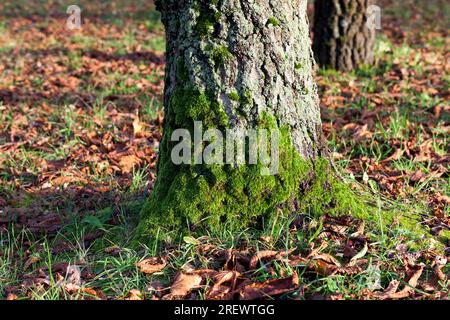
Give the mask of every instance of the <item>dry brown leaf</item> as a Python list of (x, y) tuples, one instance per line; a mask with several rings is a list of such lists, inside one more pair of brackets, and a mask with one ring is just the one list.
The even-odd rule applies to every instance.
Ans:
[(323, 260), (319, 259), (320, 260), (312, 260), (309, 265), (308, 268), (312, 271), (325, 276), (331, 275), (335, 273), (338, 267)]
[(309, 258), (317, 255), (322, 251), (328, 247), (328, 242), (326, 241), (322, 241), (318, 247), (315, 247), (315, 243), (311, 243), (310, 245), (311, 247), (311, 251), (307, 257)]
[(329, 254), (318, 254), (310, 258), (313, 260), (322, 260), (327, 263), (332, 264), (338, 267), (341, 267), (341, 263), (334, 257)]
[(230, 282), (235, 282), (238, 277), (240, 277), (240, 273), (237, 271), (222, 271), (215, 275), (213, 279), (215, 282), (215, 284), (222, 285), (223, 283)]
[(310, 265), (310, 269), (316, 269), (317, 272), (325, 274), (329, 274), (336, 270), (337, 268), (341, 267), (341, 263), (334, 257), (329, 254), (325, 253), (319, 253), (323, 250), (328, 246), (328, 242), (323, 241), (318, 248), (313, 248), (307, 258), (313, 262)]
[(441, 270), (446, 266), (447, 262), (447, 258), (446, 258), (442, 256), (437, 256), (435, 259), (435, 267), (434, 269), (437, 277), (440, 281), (444, 281), (447, 279), (447, 275)]
[(374, 296), (380, 299), (387, 299), (393, 294), (396, 292), (400, 284), (401, 283), (397, 280), (392, 280), (389, 284), (385, 291), (381, 293), (375, 293)]
[(65, 283), (63, 286), (65, 291), (67, 291), (69, 293), (75, 293), (81, 290), (81, 287), (79, 285), (71, 283)]
[(365, 223), (363, 220), (358, 226), (357, 231), (349, 236), (351, 237), (349, 238), (353, 238), (351, 239), (362, 237), (364, 235), (365, 227)]
[(287, 278), (270, 280), (262, 283), (252, 283), (244, 286), (239, 289), (238, 288), (239, 300), (252, 300), (275, 296), (291, 292), (297, 289), (299, 284), (298, 274), (294, 272), (292, 276)]
[(99, 297), (97, 298), (103, 299), (105, 298), (103, 293), (99, 291), (100, 292), (98, 292), (92, 288), (81, 288), (81, 292), (85, 293), (86, 294), (95, 297)]
[(398, 286), (398, 282), (391, 282), (391, 283), (386, 291), (380, 294), (376, 295), (379, 299), (401, 299), (410, 297), (414, 292), (414, 288), (416, 288), (420, 277), (424, 269), (424, 265), (423, 264), (415, 266), (415, 270), (408, 282), (408, 284), (402, 291), (396, 292)]
[(133, 300), (137, 301), (138, 300), (143, 300), (142, 295), (142, 294), (139, 290), (135, 289), (131, 289), (133, 290), (130, 290), (129, 295), (125, 300)]
[(26, 270), (33, 264), (37, 263), (40, 259), (39, 257), (35, 256), (31, 256), (31, 257), (27, 259), (24, 265), (24, 270)]
[(105, 254), (106, 253), (114, 255), (115, 254), (119, 253), (121, 249), (119, 248), (121, 247), (115, 246), (111, 246), (104, 249)]
[(142, 136), (143, 128), (144, 128), (144, 124), (140, 121), (139, 116), (136, 116), (133, 122), (133, 128), (134, 136), (137, 138)]
[(381, 161), (384, 163), (392, 161), (398, 160), (403, 156), (404, 150), (400, 148), (397, 148), (393, 154), (387, 158)]
[(307, 265), (310, 261), (309, 259), (301, 257), (302, 256), (290, 256), (289, 259), (289, 265), (293, 267), (296, 267), (300, 265)]
[(86, 179), (82, 177), (74, 176), (59, 176), (61, 177), (57, 177), (51, 180), (51, 185), (55, 187), (56, 186), (61, 186), (65, 185), (78, 183), (81, 184), (89, 184), (89, 181)]
[(159, 299), (160, 298), (166, 294), (170, 293), (169, 292), (169, 288), (166, 287), (162, 282), (158, 281), (151, 281), (146, 287), (146, 292), (152, 293), (153, 294), (152, 296)]
[(268, 260), (273, 259), (277, 256), (279, 252), (278, 251), (266, 250), (262, 250), (264, 251), (259, 251), (256, 255), (252, 257), (250, 261), (249, 268), (252, 270), (256, 268), (258, 264), (259, 261), (264, 260)]
[(199, 270), (193, 270), (186, 273), (191, 273), (199, 275), (204, 278), (214, 279), (213, 278), (220, 272), (212, 269), (201, 269)]
[(7, 296), (6, 300), (12, 301), (13, 300), (17, 300), (18, 298), (18, 296), (12, 293), (9, 293)]
[(227, 249), (225, 250), (221, 250), (215, 253), (216, 259), (219, 261), (224, 261), (224, 266), (222, 267), (226, 270), (236, 270), (242, 273), (246, 271), (244, 265), (249, 265), (250, 259), (245, 251), (241, 251), (234, 249)]
[[(235, 290), (237, 280), (240, 276), (240, 273), (236, 271), (223, 271), (218, 273), (213, 277), (214, 285), (208, 290), (207, 295), (208, 299), (221, 299), (230, 292)], [(231, 283), (227, 286), (223, 285), (228, 282)]]
[(447, 204), (450, 204), (450, 197), (446, 196), (447, 195), (443, 195), (439, 193), (437, 195), (437, 199), (439, 202), (443, 202)]
[(280, 260), (285, 258), (289, 256), (292, 252), (296, 250), (296, 248), (294, 248), (287, 251), (279, 251), (267, 250), (259, 251), (256, 255), (251, 258), (249, 265), (250, 270), (252, 270), (256, 268), (258, 264), (258, 262), (265, 260), (271, 260), (275, 259)]
[(184, 297), (191, 291), (199, 287), (203, 279), (200, 275), (196, 274), (188, 274), (180, 272), (176, 277), (171, 287), (171, 290), (169, 294), (163, 297), (164, 299), (180, 298)]
[(368, 125), (366, 124), (358, 128), (354, 134), (355, 140), (358, 141), (365, 139), (371, 139), (374, 133), (368, 130)]
[(211, 244), (200, 244), (197, 249), (200, 254), (206, 254), (216, 249), (216, 246)]
[(419, 168), (411, 177), (410, 180), (413, 182), (418, 182), (422, 180), (425, 175)]
[(230, 296), (231, 289), (229, 286), (225, 285), (215, 285), (209, 289), (206, 294), (207, 299), (212, 300), (227, 300), (231, 299)]
[[(295, 267), (301, 265), (307, 266), (309, 271), (317, 273), (321, 275), (327, 276), (335, 274), (356, 274), (360, 273), (362, 269), (359, 265), (348, 266), (341, 266), (340, 262), (330, 255), (326, 254), (319, 254), (312, 258), (305, 258), (298, 256), (291, 256), (289, 259), (289, 265)], [(360, 260), (357, 264), (368, 262), (366, 261)]]
[(273, 239), (271, 236), (262, 236), (261, 235), (260, 240), (266, 243), (270, 243), (268, 244), (272, 243)]
[(126, 155), (121, 158), (119, 164), (123, 173), (131, 173), (135, 167), (141, 164), (141, 159), (140, 159), (135, 155)]
[(81, 286), (82, 283), (81, 278), (81, 268), (75, 265), (69, 265), (66, 270), (66, 274), (67, 282), (79, 286)]
[(146, 274), (151, 274), (162, 271), (166, 266), (167, 264), (166, 258), (162, 257), (153, 257), (144, 260), (140, 262), (136, 263), (136, 265), (140, 270), (142, 272)]

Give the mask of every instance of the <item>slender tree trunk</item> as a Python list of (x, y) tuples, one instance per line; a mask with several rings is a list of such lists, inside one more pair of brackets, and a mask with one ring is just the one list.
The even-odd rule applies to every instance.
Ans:
[(373, 63), (374, 55), (375, 29), (370, 25), (369, 12), (370, 0), (315, 0), (315, 7), (314, 32), (314, 44), (313, 46), (317, 62), (322, 66), (344, 71), (351, 71), (364, 64), (369, 64)]
[[(280, 208), (295, 207), (300, 194), (311, 186), (315, 179), (311, 171), (321, 153), (321, 124), (317, 93), (313, 77), (314, 60), (310, 43), (306, 10), (307, 0), (269, 0), (265, 1), (245, 0), (161, 0), (156, 2), (166, 29), (167, 50), (164, 104), (165, 108), (164, 134), (160, 149), (157, 180), (153, 193), (143, 210), (140, 232), (155, 234), (158, 227), (168, 231), (187, 227), (190, 231), (222, 224), (244, 227), (256, 224), (276, 213)], [(261, 164), (174, 164), (171, 154), (177, 142), (170, 141), (175, 129), (185, 128), (194, 133), (194, 121), (201, 121), (204, 129), (216, 128), (222, 131), (233, 128), (278, 130), (282, 133), (279, 148), (279, 171), (272, 175), (262, 175)]]

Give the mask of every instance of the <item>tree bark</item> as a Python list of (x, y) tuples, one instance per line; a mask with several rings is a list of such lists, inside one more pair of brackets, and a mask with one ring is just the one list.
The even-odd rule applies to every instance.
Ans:
[[(298, 150), (306, 157), (318, 155), (313, 145), (317, 142), (320, 129), (320, 117), (316, 89), (312, 73), (313, 61), (308, 32), (308, 24), (305, 12), (306, 1), (298, 0), (274, 0), (268, 1), (234, 0), (216, 1), (218, 5), (211, 5), (215, 1), (197, 0), (165, 0), (160, 6), (163, 11), (163, 21), (166, 27), (167, 49), (166, 55), (167, 59), (165, 97), (166, 115), (170, 116), (169, 103), (172, 96), (177, 89), (186, 85), (186, 80), (195, 87), (212, 93), (223, 105), (232, 126), (250, 126), (263, 111), (268, 111), (290, 127)], [(234, 91), (244, 98), (247, 93), (251, 93), (253, 99), (245, 106), (229, 98)], [(188, 79), (178, 76), (180, 69), (184, 64)]]
[[(245, 0), (160, 0), (156, 2), (166, 29), (167, 46), (164, 103), (165, 113), (164, 134), (160, 149), (157, 180), (153, 193), (143, 210), (141, 232), (154, 234), (156, 229), (161, 227), (168, 231), (188, 227), (191, 231), (206, 223), (210, 227), (216, 224), (238, 222), (240, 227), (244, 227), (260, 222), (261, 217), (270, 217), (279, 208), (293, 202), (307, 182), (313, 179), (309, 173), (312, 165), (321, 154), (322, 149), (320, 112), (316, 87), (313, 76), (314, 62), (309, 35), (309, 29), (306, 11), (307, 0), (269, 0), (265, 1)], [(231, 128), (251, 129), (261, 127), (262, 119), (272, 118), (270, 128), (282, 129), (282, 142), (280, 146), (280, 170), (275, 176), (261, 176), (257, 165), (208, 165), (204, 164), (188, 165), (175, 165), (170, 157), (175, 143), (170, 140), (175, 129), (185, 128), (192, 132), (194, 121), (202, 121), (205, 128), (217, 128), (222, 131)]]
[(314, 30), (314, 42), (313, 46), (316, 59), (321, 66), (347, 72), (355, 69), (362, 65), (367, 65), (373, 63), (374, 58), (375, 28), (370, 25), (369, 8), (371, 0), (315, 0), (315, 7)]

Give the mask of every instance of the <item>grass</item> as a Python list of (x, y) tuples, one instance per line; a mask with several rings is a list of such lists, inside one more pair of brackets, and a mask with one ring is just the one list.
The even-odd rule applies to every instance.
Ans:
[[(323, 224), (314, 217), (305, 216), (309, 222), (308, 229), (293, 232), (289, 226), (292, 221), (284, 218), (260, 231), (249, 230), (239, 233), (235, 233), (226, 228), (221, 231), (197, 239), (186, 237), (184, 241), (176, 244), (167, 234), (138, 249), (129, 249), (127, 224), (127, 218), (123, 217), (122, 223), (111, 225), (91, 221), (87, 219), (78, 223), (74, 222), (62, 230), (52, 239), (26, 238), (32, 245), (26, 250), (14, 241), (14, 237), (0, 238), (9, 254), (34, 256), (38, 258), (36, 263), (32, 267), (36, 270), (43, 268), (50, 270), (62, 262), (79, 267), (81, 272), (89, 271), (94, 275), (83, 283), (82, 288), (98, 288), (106, 297), (126, 298), (131, 290), (136, 289), (150, 296), (154, 293), (151, 288), (156, 283), (164, 287), (169, 287), (175, 271), (188, 268), (201, 269), (213, 268), (216, 263), (211, 257), (199, 252), (199, 248), (207, 244), (214, 246), (215, 250), (241, 248), (244, 243), (247, 248), (254, 248), (255, 252), (263, 250), (288, 250), (294, 247), (300, 252), (308, 249), (308, 245), (317, 241), (317, 237), (323, 229)], [(279, 273), (271, 274), (263, 264), (255, 270), (257, 280), (263, 281), (295, 272), (299, 274), (308, 296), (320, 295), (325, 296), (341, 292), (345, 298), (356, 298), (362, 292), (375, 286), (384, 287), (392, 280), (402, 278), (395, 270), (403, 265), (402, 257), (395, 254), (399, 245), (403, 244), (402, 239), (409, 230), (388, 227), (380, 216), (378, 222), (382, 231), (381, 236), (374, 235), (378, 240), (370, 243), (368, 257), (369, 261), (367, 269), (357, 275), (342, 275), (322, 276), (309, 273), (306, 265), (292, 267), (281, 261), (277, 262), (274, 267)], [(24, 298), (39, 299), (68, 299), (87, 298), (81, 289), (75, 294), (68, 294), (62, 287), (67, 281), (67, 275), (61, 274), (58, 281), (50, 278), (46, 286), (34, 285), (23, 292)], [(162, 253), (168, 256), (168, 267), (162, 272), (147, 277), (138, 270), (136, 263), (147, 257), (151, 257)], [(24, 268), (19, 259), (6, 255), (3, 259), (1, 273), (3, 286), (13, 286), (18, 281), (10, 270), (16, 270), (20, 273)], [(87, 242), (89, 233), (103, 231), (103, 236), (91, 242)], [(64, 253), (53, 254), (52, 249), (58, 247), (62, 242), (67, 249)], [(338, 247), (332, 241), (330, 247), (326, 248), (322, 253), (334, 253)], [(296, 292), (288, 297), (293, 298), (300, 294)], [(115, 248), (116, 252), (111, 255), (111, 248)], [(351, 228), (349, 234), (356, 230)]]
[[(345, 251), (357, 230), (358, 222), (346, 227), (345, 233), (330, 233), (328, 229), (336, 226), (325, 217), (315, 217), (303, 212), (300, 229), (291, 228), (296, 219), (279, 212), (277, 218), (260, 230), (232, 231), (225, 224), (220, 231), (196, 239), (188, 237), (180, 241), (180, 235), (160, 233), (148, 243), (135, 248), (130, 242), (137, 215), (151, 189), (155, 173), (155, 161), (161, 135), (161, 121), (165, 42), (160, 17), (151, 3), (133, 4), (117, 0), (114, 11), (110, 1), (93, 4), (87, 1), (79, 3), (91, 20), (80, 33), (70, 35), (46, 30), (58, 30), (60, 6), (56, 1), (47, 1), (44, 7), (29, 5), (23, 1), (7, 1), (1, 6), (0, 44), (0, 208), (0, 299), (13, 292), (20, 299), (125, 299), (135, 288), (149, 298), (169, 288), (178, 270), (218, 268), (215, 255), (203, 252), (204, 247), (211, 246), (213, 252), (232, 249), (256, 253), (266, 250), (286, 251), (295, 248), (295, 254), (304, 254), (325, 240), (329, 245), (320, 252), (346, 262)], [(378, 214), (366, 221), (364, 234), (368, 239), (365, 268), (357, 274), (335, 274), (325, 276), (310, 270), (308, 264), (292, 266), (281, 258), (270, 266), (259, 264), (253, 278), (260, 281), (298, 273), (302, 289), (281, 297), (304, 299), (340, 294), (343, 299), (364, 298), (367, 290), (386, 288), (390, 281), (407, 279), (401, 248), (412, 254), (448, 249), (448, 231), (442, 230), (433, 237), (432, 232), (437, 226), (430, 221), (442, 215), (446, 218), (450, 215), (449, 206), (436, 200), (440, 195), (450, 197), (450, 177), (442, 168), (448, 155), (448, 111), (444, 94), (449, 89), (449, 77), (443, 74), (447, 39), (433, 28), (416, 34), (414, 23), (402, 25), (413, 30), (403, 38), (388, 32), (378, 35), (376, 63), (347, 74), (321, 69), (318, 74), (325, 133), (337, 166), (348, 181), (357, 186), (380, 207)], [(140, 272), (135, 264), (146, 257), (167, 255), (169, 265), (162, 271), (149, 276)], [(383, 211), (388, 206), (408, 217), (410, 226), (423, 225), (424, 235), (437, 243), (417, 241), (418, 232), (412, 232), (407, 223), (390, 223)], [(66, 288), (71, 276), (60, 265), (64, 263), (80, 269), (82, 281), (79, 288), (71, 293)], [(386, 11), (389, 19), (410, 19), (413, 15), (404, 4), (391, 4)], [(137, 113), (146, 126), (140, 136), (134, 132), (133, 123)], [(23, 22), (29, 15), (36, 15), (36, 24), (24, 29), (13, 22)], [(423, 20), (438, 12), (439, 4), (425, 5)], [(28, 34), (44, 34), (44, 40), (37, 36), (20, 47), (12, 39), (25, 39)], [(205, 288), (198, 291), (197, 298), (207, 297)], [(361, 254), (364, 248), (358, 244), (352, 248)], [(424, 176), (416, 180), (411, 178), (420, 171)], [(433, 271), (428, 267), (424, 277), (431, 277)], [(448, 296), (445, 284), (442, 292)]]

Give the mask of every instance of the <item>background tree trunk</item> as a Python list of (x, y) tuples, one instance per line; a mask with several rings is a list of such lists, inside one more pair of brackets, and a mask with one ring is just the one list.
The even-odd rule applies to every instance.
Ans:
[(374, 57), (375, 29), (368, 24), (370, 0), (315, 0), (315, 7), (314, 30), (314, 44), (313, 46), (316, 59), (321, 66), (328, 67), (342, 71), (351, 71), (364, 64), (369, 64), (373, 63)]
[[(237, 223), (243, 227), (253, 223), (261, 217), (269, 216), (299, 194), (302, 183), (312, 180), (308, 163), (320, 156), (321, 148), (321, 123), (317, 92), (313, 77), (314, 61), (310, 42), (305, 0), (273, 0), (267, 1), (231, 0), (202, 1), (198, 0), (161, 0), (156, 2), (166, 29), (167, 51), (164, 105), (165, 109), (164, 137), (161, 144), (157, 180), (152, 196), (143, 210), (143, 231), (153, 233), (158, 226), (168, 230), (184, 227), (194, 230), (204, 221), (210, 226), (222, 223)], [(256, 128), (270, 118), (271, 130), (275, 127), (283, 131), (279, 174), (274, 176), (262, 176), (257, 165), (234, 166), (230, 165), (174, 165), (170, 157), (174, 142), (170, 141), (171, 133), (178, 128), (186, 128), (192, 131), (194, 121), (202, 121), (204, 128), (217, 128), (223, 131), (227, 128)]]

